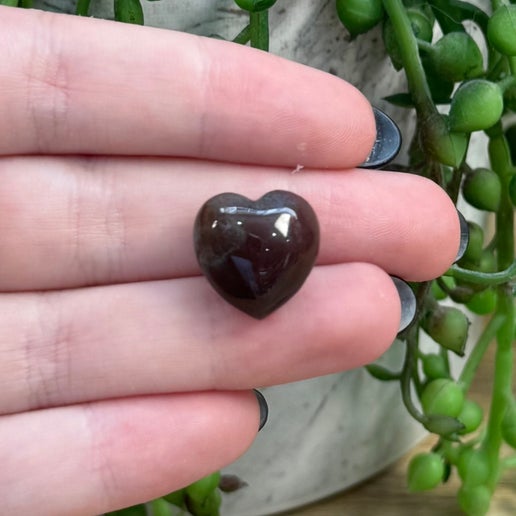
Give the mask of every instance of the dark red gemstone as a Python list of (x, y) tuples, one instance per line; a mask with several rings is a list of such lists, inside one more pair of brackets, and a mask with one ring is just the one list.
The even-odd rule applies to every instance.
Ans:
[(211, 198), (201, 208), (194, 224), (194, 246), (201, 269), (217, 292), (226, 300), (237, 308), (258, 319), (262, 319), (282, 305), (299, 290), (313, 267), (319, 248), (319, 229), (316, 216), (310, 205), (301, 197), (290, 192), (277, 190), (267, 193), (255, 202), (235, 193), (224, 193)]

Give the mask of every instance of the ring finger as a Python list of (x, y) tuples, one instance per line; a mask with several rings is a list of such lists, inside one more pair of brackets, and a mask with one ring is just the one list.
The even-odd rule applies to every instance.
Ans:
[(0, 414), (106, 398), (183, 391), (242, 389), (294, 381), (360, 366), (378, 357), (393, 341), (400, 323), (400, 300), (393, 282), (387, 274), (374, 265), (357, 263), (316, 267), (301, 290), (286, 305), (263, 321), (257, 321), (239, 312), (216, 295), (203, 278), (197, 277), (155, 282), (145, 282), (44, 293), (13, 293), (0, 296), (0, 311), (3, 315), (0, 330), (0, 387), (2, 391)]

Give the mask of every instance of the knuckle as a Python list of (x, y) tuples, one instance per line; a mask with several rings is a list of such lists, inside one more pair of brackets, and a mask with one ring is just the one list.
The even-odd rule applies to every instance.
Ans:
[(29, 37), (28, 54), (23, 67), (23, 72), (26, 84), (26, 94), (28, 122), (30, 126), (29, 130), (32, 134), (35, 150), (40, 152), (45, 151), (51, 147), (51, 143), (59, 140), (67, 132), (67, 116), (69, 109), (70, 92), (69, 87), (69, 67), (65, 52), (65, 45), (62, 37), (61, 20), (46, 13), (40, 17), (40, 23), (33, 24), (33, 30)]
[(64, 402), (69, 395), (70, 373), (70, 362), (71, 328), (64, 320), (58, 308), (59, 304), (56, 299), (59, 295), (55, 293), (40, 293), (33, 312), (33, 324), (28, 324), (23, 337), (23, 345), (25, 357), (25, 367), (28, 404), (31, 408), (41, 408), (51, 406)]

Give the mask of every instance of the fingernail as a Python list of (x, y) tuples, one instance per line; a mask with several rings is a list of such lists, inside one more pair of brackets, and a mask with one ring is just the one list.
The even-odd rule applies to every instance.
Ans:
[(376, 138), (372, 151), (364, 163), (359, 167), (370, 169), (382, 167), (390, 161), (395, 158), (399, 151), (401, 146), (401, 134), (399, 129), (392, 119), (383, 112), (377, 108), (373, 107), (377, 131)]
[(457, 256), (455, 262), (459, 261), (463, 256), (465, 252), (469, 242), (469, 227), (467, 222), (465, 218), (460, 211), (457, 211), (459, 217), (460, 225), (460, 244)]
[(406, 282), (395, 276), (391, 276), (399, 295), (401, 303), (401, 319), (398, 332), (400, 332), (407, 328), (414, 319), (416, 312), (416, 300), (414, 292)]
[(263, 428), (267, 421), (269, 412), (268, 405), (262, 393), (255, 389), (253, 391), (258, 401), (260, 412), (260, 418), (259, 427), (258, 432)]

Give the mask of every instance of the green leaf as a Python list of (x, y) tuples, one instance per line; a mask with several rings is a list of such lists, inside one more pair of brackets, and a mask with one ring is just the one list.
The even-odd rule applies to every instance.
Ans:
[(483, 516), (487, 514), (489, 507), (492, 494), (490, 489), (484, 485), (472, 486), (472, 487), (464, 483), (459, 490), (457, 495), (460, 507), (467, 514), (471, 516)]
[(424, 425), (426, 429), (433, 433), (440, 435), (449, 439), (455, 434), (464, 430), (465, 426), (463, 423), (456, 418), (448, 416), (442, 415), (432, 415), (425, 421)]
[(461, 85), (454, 94), (451, 105), (449, 115), (449, 126), (451, 131), (468, 133), (480, 130), (485, 130), (497, 123), (502, 115), (504, 106), (503, 101), (503, 94), (499, 85), (493, 82), (482, 79), (476, 79), (466, 82)]
[(250, 26), (248, 23), (242, 30), (232, 41), (235, 43), (242, 44), (244, 45), (248, 43), (250, 39), (251, 35), (250, 30)]
[(505, 55), (512, 56), (516, 56), (516, 5), (501, 5), (493, 14), (489, 21), (487, 33), (488, 39), (491, 44), (496, 50)]
[(260, 12), (271, 8), (275, 4), (277, 0), (235, 0), (235, 3), (242, 9), (249, 12)]
[(382, 98), (386, 101), (396, 106), (400, 107), (409, 108), (413, 108), (414, 104), (410, 93), (398, 93)]
[(439, 75), (433, 66), (428, 54), (421, 55), (421, 60), (425, 73), (428, 86), (430, 90), (431, 96), (435, 104), (449, 104), (451, 101), (451, 97), (454, 87), (454, 83), (444, 80)]
[(382, 0), (336, 0), (336, 6), (337, 14), (341, 22), (353, 37), (368, 31), (376, 25), (382, 20), (384, 13)]
[(220, 512), (219, 511), (221, 503), (221, 495), (220, 490), (216, 489), (210, 493), (208, 497), (202, 502), (197, 501), (188, 497), (186, 498), (187, 507), (191, 514), (198, 516), (219, 516)]
[(422, 327), (429, 336), (437, 343), (460, 356), (464, 356), (464, 351), (467, 340), (469, 327), (470, 323), (465, 314), (459, 309), (455, 307), (445, 306), (438, 306), (430, 312), (421, 323)]
[(468, 144), (468, 139), (466, 135), (462, 133), (451, 133), (448, 127), (447, 118), (439, 113), (436, 113), (423, 121), (420, 135), (421, 139), (421, 145), (425, 148), (426, 152), (443, 164), (453, 167), (458, 167), (464, 158)]
[(202, 478), (186, 487), (185, 490), (186, 495), (197, 502), (202, 503), (211, 495), (213, 491), (217, 489), (221, 476), (219, 471), (216, 472)]
[(483, 74), (483, 58), (480, 49), (472, 37), (463, 32), (450, 32), (442, 37), (433, 45), (428, 48), (428, 59), (434, 72), (439, 78), (440, 81), (446, 81), (453, 84), (453, 83), (477, 77)]
[(180, 490), (175, 491), (168, 494), (162, 497), (165, 500), (169, 503), (178, 507), (182, 508), (185, 506), (184, 489), (180, 489)]
[(0, 5), (10, 6), (13, 7), (17, 7), (18, 5), (18, 0), (0, 0)]
[(140, 505), (131, 506), (126, 508), (111, 512), (105, 514), (105, 516), (146, 516), (146, 508), (144, 504), (138, 504)]
[(489, 18), (487, 14), (479, 8), (467, 2), (459, 0), (428, 0), (431, 6), (438, 22), (445, 34), (454, 31), (465, 31), (462, 22), (468, 20), (473, 21), (481, 28), (484, 33), (487, 31), (487, 26)]
[(172, 513), (170, 504), (162, 498), (157, 498), (159, 499), (152, 500), (150, 504), (152, 509), (152, 516), (171, 516)]
[(365, 368), (371, 376), (381, 381), (396, 381), (400, 379), (401, 373), (392, 371), (384, 367), (377, 364), (369, 364), (365, 366)]
[(445, 472), (445, 464), (443, 459), (439, 454), (432, 452), (427, 453), (421, 453), (413, 457), (409, 464), (407, 475), (408, 488), (410, 492), (419, 492), (433, 489), (439, 485), (443, 480)]

